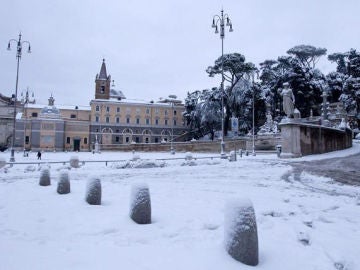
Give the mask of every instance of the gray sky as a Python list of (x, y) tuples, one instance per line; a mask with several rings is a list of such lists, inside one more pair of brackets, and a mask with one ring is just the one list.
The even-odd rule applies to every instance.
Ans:
[[(327, 48), (328, 53), (347, 51), (351, 48), (360, 49), (360, 17), (358, 13), (360, 9), (360, 0), (262, 0), (229, 0), (219, 1), (211, 0), (151, 1), (141, 0), (129, 1), (81, 0), (77, 1), (63, 0), (13, 0), (2, 3), (0, 13), (0, 93), (10, 96), (15, 90), (16, 67), (15, 46), (11, 52), (6, 50), (8, 39), (17, 38), (21, 30), (24, 40), (31, 41), (32, 53), (28, 54), (24, 51), (20, 66), (19, 93), (27, 87), (34, 92), (38, 103), (47, 103), (47, 99), (52, 92), (58, 104), (87, 105), (94, 96), (94, 77), (100, 70), (102, 58), (106, 58), (107, 70), (115, 81), (116, 89), (123, 91), (127, 98), (149, 100), (174, 94), (183, 99), (188, 91), (199, 90), (219, 85), (220, 77), (209, 78), (204, 70), (221, 54), (221, 42), (219, 35), (215, 35), (211, 25), (213, 15), (219, 14), (222, 7), (232, 20), (234, 32), (225, 34), (224, 53), (237, 52), (244, 54), (247, 61), (251, 61), (257, 65), (266, 59), (275, 59), (279, 56), (285, 55), (287, 50), (296, 45), (305, 44)], [(325, 73), (335, 69), (324, 57), (317, 66)]]

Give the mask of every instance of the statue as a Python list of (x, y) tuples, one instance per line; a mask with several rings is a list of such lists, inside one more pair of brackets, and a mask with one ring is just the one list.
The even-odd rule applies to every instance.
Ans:
[(295, 102), (295, 98), (292, 90), (289, 85), (287, 82), (283, 84), (284, 88), (282, 90), (281, 94), (283, 98), (283, 109), (288, 118), (290, 118), (292, 115), (293, 117), (295, 107), (294, 104)]

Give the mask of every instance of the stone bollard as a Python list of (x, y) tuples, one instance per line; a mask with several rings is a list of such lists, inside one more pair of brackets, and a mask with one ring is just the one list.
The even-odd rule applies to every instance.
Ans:
[(131, 191), (130, 212), (130, 216), (133, 221), (139, 224), (151, 224), (151, 204), (149, 188), (147, 184), (134, 184), (132, 187)]
[(185, 160), (187, 161), (191, 161), (193, 158), (193, 156), (191, 152), (186, 152), (185, 155)]
[(278, 157), (282, 156), (281, 155), (282, 146), (280, 145), (276, 145), (275, 149), (276, 147), (277, 157)]
[(79, 158), (76, 156), (72, 156), (70, 159), (70, 166), (73, 168), (78, 168), (80, 167), (79, 162)]
[(102, 192), (101, 183), (100, 179), (96, 178), (90, 178), (92, 179), (88, 180), (86, 190), (86, 202), (90, 204), (91, 205), (101, 205), (101, 198)]
[(229, 160), (231, 162), (236, 161), (236, 152), (234, 151), (230, 151)]
[(4, 158), (0, 158), (0, 169), (4, 167), (5, 167), (6, 163), (5, 159)]
[(249, 151), (247, 149), (245, 152), (245, 156), (248, 156), (249, 155)]
[(225, 247), (230, 256), (239, 261), (247, 265), (256, 266), (258, 263), (258, 240), (256, 219), (252, 203), (249, 199), (244, 199), (242, 200), (232, 200), (227, 202), (225, 210), (225, 225), (224, 223), (225, 231)]
[(240, 148), (239, 153), (239, 154), (241, 158), (243, 154), (243, 150), (241, 149)]
[(50, 172), (48, 168), (46, 168), (42, 170), (40, 176), (39, 185), (42, 186), (46, 186), (51, 185), (50, 174)]
[(64, 171), (63, 170), (60, 174), (58, 183), (57, 188), (57, 193), (60, 194), (66, 194), (70, 193), (70, 183), (69, 176), (68, 172)]

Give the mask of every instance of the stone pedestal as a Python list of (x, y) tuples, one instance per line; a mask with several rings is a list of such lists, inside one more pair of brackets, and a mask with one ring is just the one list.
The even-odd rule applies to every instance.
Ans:
[(300, 131), (300, 125), (289, 121), (287, 122), (280, 123), (281, 127), (282, 148), (281, 151), (280, 158), (294, 158), (302, 156), (301, 150), (300, 139), (301, 134)]

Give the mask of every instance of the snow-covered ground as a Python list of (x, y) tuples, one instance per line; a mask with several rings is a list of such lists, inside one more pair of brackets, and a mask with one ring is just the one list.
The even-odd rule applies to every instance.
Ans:
[[(351, 270), (360, 269), (360, 188), (338, 184), (330, 180), (303, 173), (300, 181), (295, 181), (292, 177), (282, 178), (292, 168), (283, 160), (279, 160), (275, 154), (244, 157), (235, 162), (218, 159), (198, 159), (191, 163), (185, 163), (185, 153), (176, 153), (175, 157), (168, 153), (137, 153), (141, 159), (176, 158), (180, 159), (153, 162), (158, 168), (120, 168), (125, 166), (144, 164), (144, 160), (133, 163), (125, 162), (91, 163), (87, 162), (79, 168), (70, 170), (71, 194), (59, 195), (55, 192), (60, 171), (69, 165), (50, 164), (52, 186), (43, 187), (38, 185), (40, 173), (38, 165), (17, 165), (11, 168), (0, 169), (0, 270), (23, 269), (49, 270), (78, 269), (184, 270), (255, 269), (233, 260), (224, 250), (224, 205), (227, 200), (235, 198), (249, 198), (253, 203), (257, 219), (260, 261), (256, 269), (277, 270), (344, 269)], [(132, 183), (145, 182), (150, 188), (152, 205), (153, 223), (149, 225), (137, 225), (129, 218), (130, 194)], [(133, 153), (104, 152), (100, 154), (82, 153), (43, 153), (43, 161), (68, 161), (74, 154), (81, 160), (131, 160)], [(102, 206), (89, 206), (84, 199), (87, 180), (95, 175), (102, 180)], [(351, 149), (304, 159), (344, 156), (360, 152), (360, 145), (356, 145)], [(37, 162), (35, 152), (25, 159), (19, 152), (16, 156), (17, 161)], [(218, 154), (194, 154), (194, 157), (218, 156)], [(0, 158), (9, 159), (9, 153), (0, 153)]]

